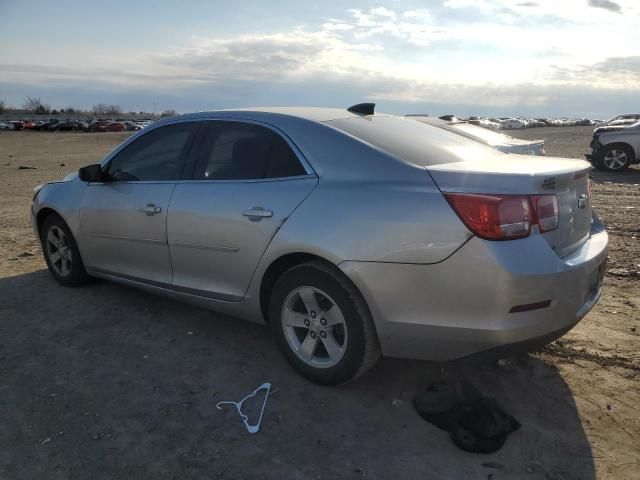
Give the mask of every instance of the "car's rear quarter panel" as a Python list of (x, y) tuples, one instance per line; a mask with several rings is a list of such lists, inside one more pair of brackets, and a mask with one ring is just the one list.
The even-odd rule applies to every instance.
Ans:
[(335, 262), (347, 260), (417, 263), (436, 263), (449, 256), (472, 236), (450, 207), (425, 169), (396, 159), (330, 127), (310, 122), (296, 122), (283, 127), (319, 176), (318, 186), (293, 213), (274, 238), (268, 252), (282, 253), (302, 249), (325, 253)]

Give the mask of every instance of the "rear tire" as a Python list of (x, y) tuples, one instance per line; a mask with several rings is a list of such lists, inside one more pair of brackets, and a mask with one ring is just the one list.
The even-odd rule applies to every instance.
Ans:
[(290, 268), (277, 280), (270, 299), (269, 312), (270, 325), (280, 349), (287, 360), (302, 376), (315, 383), (326, 385), (342, 384), (354, 380), (374, 366), (380, 356), (380, 349), (372, 318), (364, 299), (352, 283), (336, 268), (319, 261), (313, 261)]
[(90, 278), (86, 272), (75, 240), (70, 230), (62, 218), (57, 215), (53, 214), (46, 218), (41, 230), (41, 243), (45, 260), (49, 271), (56, 281), (62, 285), (75, 287), (83, 285), (89, 282)]
[(634, 159), (633, 151), (629, 146), (622, 144), (612, 144), (606, 146), (603, 151), (601, 158), (597, 166), (598, 169), (611, 172), (613, 171), (617, 172), (626, 170)]

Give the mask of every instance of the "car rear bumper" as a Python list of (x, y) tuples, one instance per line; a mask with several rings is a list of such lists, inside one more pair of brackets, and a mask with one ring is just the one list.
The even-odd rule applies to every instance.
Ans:
[(339, 267), (356, 283), (370, 307), (376, 326), (383, 354), (390, 356), (440, 361), (452, 360), (494, 349), (515, 345), (523, 348), (553, 340), (571, 328), (589, 312), (600, 296), (608, 245), (607, 233), (599, 222), (594, 221), (590, 238), (579, 248), (563, 258), (558, 257), (539, 234), (521, 240), (508, 242), (492, 242), (473, 237), (447, 260), (436, 264), (406, 264), (371, 262), (342, 262)]

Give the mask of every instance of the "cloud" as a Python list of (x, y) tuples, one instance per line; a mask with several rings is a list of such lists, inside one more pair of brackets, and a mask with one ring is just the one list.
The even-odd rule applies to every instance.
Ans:
[[(339, 101), (357, 101), (371, 99), (390, 105), (412, 106), (448, 105), (488, 110), (501, 109), (505, 114), (556, 108), (559, 104), (571, 108), (581, 107), (574, 92), (584, 93), (583, 104), (592, 103), (606, 95), (638, 99), (640, 88), (640, 57), (636, 56), (637, 26), (632, 16), (633, 0), (618, 0), (625, 12), (625, 17), (604, 11), (595, 16), (584, 0), (569, 0), (559, 3), (542, 0), (514, 3), (507, 0), (449, 0), (442, 5), (406, 10), (394, 6), (347, 10), (343, 15), (321, 20), (315, 27), (284, 28), (275, 33), (255, 32), (224, 36), (193, 37), (186, 47), (160, 49), (149, 52), (133, 49), (125, 55), (107, 58), (98, 54), (55, 66), (8, 63), (0, 66), (0, 78), (7, 84), (24, 84), (25, 95), (34, 93), (33, 87), (61, 89), (72, 85), (84, 91), (88, 88), (143, 94), (145, 89), (160, 97), (180, 99), (176, 92), (224, 107), (243, 106), (259, 103), (304, 104), (335, 104)], [(616, 57), (611, 57), (612, 46), (593, 34), (594, 21), (603, 31), (614, 26), (623, 42), (615, 42)], [(575, 103), (561, 100), (566, 95)]]
[(585, 84), (603, 88), (626, 89), (640, 91), (640, 56), (630, 56), (628, 57), (611, 57), (589, 65), (581, 65), (573, 67), (555, 66), (553, 78), (557, 81), (565, 83), (581, 84)]
[[(282, 104), (304, 104), (335, 105), (339, 102), (372, 100), (406, 110), (432, 108), (444, 111), (448, 105), (471, 112), (490, 111), (511, 114), (530, 112), (551, 112), (562, 106), (573, 109), (584, 108), (585, 99), (630, 98), (640, 102), (640, 57), (612, 57), (593, 64), (574, 67), (554, 67), (545, 85), (524, 81), (501, 84), (489, 81), (477, 81), (473, 84), (466, 83), (463, 75), (455, 81), (441, 81), (425, 76), (413, 76), (389, 67), (379, 51), (367, 44), (351, 44), (327, 32), (309, 32), (297, 30), (288, 34), (280, 34), (234, 37), (226, 39), (200, 39), (194, 47), (141, 57), (140, 64), (148, 65), (143, 72), (99, 68), (79, 69), (30, 65), (0, 65), (1, 76), (6, 81), (28, 76), (29, 80), (25, 85), (47, 84), (49, 88), (60, 88), (80, 85), (106, 91), (143, 91), (152, 87), (159, 98), (172, 97), (177, 91), (186, 97), (194, 97), (200, 92), (206, 92), (207, 105), (222, 107), (249, 106), (254, 101), (274, 104), (267, 94), (280, 99)], [(173, 108), (188, 108), (175, 102)]]
[(616, 13), (623, 13), (620, 5), (610, 0), (588, 0), (588, 5), (595, 8), (599, 8), (607, 10)]
[(395, 12), (384, 7), (375, 7), (377, 8), (372, 8), (370, 11), (372, 15), (391, 18), (396, 18), (396, 14)]
[(323, 29), (327, 30), (328, 31), (342, 31), (351, 30), (355, 28), (354, 25), (346, 23), (341, 23), (340, 21), (332, 20), (334, 21), (327, 22), (322, 25)]
[(402, 17), (412, 19), (420, 20), (431, 19), (431, 15), (428, 9), (424, 9), (407, 10), (402, 13)]

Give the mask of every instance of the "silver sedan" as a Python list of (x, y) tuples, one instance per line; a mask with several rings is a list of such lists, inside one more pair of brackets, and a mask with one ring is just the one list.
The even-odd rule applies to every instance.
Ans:
[(282, 108), (206, 112), (175, 117), (152, 124), (117, 147), (100, 163), (37, 189), (31, 213), (51, 275), (62, 285), (77, 286), (96, 276), (176, 298), (238, 317), (269, 325), (286, 359), (306, 378), (325, 385), (350, 381), (371, 368), (380, 355), (446, 361), (489, 351), (528, 347), (550, 341), (572, 328), (599, 299), (609, 237), (592, 212), (587, 163), (579, 160), (508, 155), (451, 132), (406, 118), (374, 113), (372, 103), (346, 109)]

